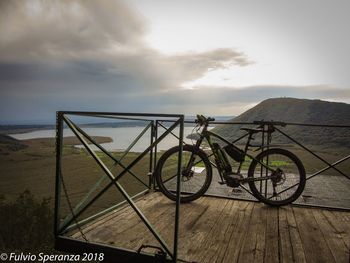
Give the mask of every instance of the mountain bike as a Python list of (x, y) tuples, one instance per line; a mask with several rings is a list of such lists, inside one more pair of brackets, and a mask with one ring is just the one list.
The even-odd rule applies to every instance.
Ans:
[[(231, 188), (236, 188), (248, 183), (252, 194), (259, 200), (269, 205), (274, 206), (286, 205), (293, 202), (300, 196), (304, 189), (306, 181), (305, 170), (302, 163), (296, 155), (286, 149), (265, 147), (259, 146), (262, 151), (256, 156), (252, 156), (252, 147), (259, 147), (251, 144), (257, 134), (265, 132), (271, 140), (271, 135), (274, 131), (274, 125), (282, 124), (275, 122), (255, 122), (260, 125), (255, 128), (240, 128), (246, 132), (241, 138), (248, 137), (243, 150), (234, 144), (237, 140), (231, 142), (207, 128), (216, 119), (197, 114), (196, 125), (198, 138), (194, 145), (184, 145), (182, 153), (181, 184), (181, 192), (180, 201), (184, 203), (193, 201), (204, 195), (212, 182), (213, 172), (212, 166), (216, 166), (218, 173), (214, 175), (220, 179), (219, 184), (225, 184)], [(160, 158), (155, 169), (155, 176), (157, 184), (161, 192), (171, 200), (176, 200), (176, 183), (180, 146), (175, 146), (166, 151)], [(235, 164), (237, 164), (237, 168), (233, 169)], [(212, 156), (213, 162), (208, 156)], [(210, 150), (211, 154), (206, 153)]]

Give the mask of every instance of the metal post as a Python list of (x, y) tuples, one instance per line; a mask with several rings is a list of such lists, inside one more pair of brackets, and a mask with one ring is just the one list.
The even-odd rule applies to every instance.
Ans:
[[(158, 148), (158, 144), (156, 144), (154, 148), (154, 169), (156, 168), (157, 162), (157, 156)], [(158, 129), (159, 121), (157, 120), (156, 119), (154, 138), (156, 141), (158, 138)], [(155, 191), (156, 187), (156, 183), (155, 176), (152, 177), (153, 188)]]
[(62, 116), (63, 116), (62, 112), (57, 112), (56, 115), (56, 168), (55, 189), (55, 209), (54, 214), (55, 212), (54, 223), (54, 234), (56, 237), (59, 233), (59, 229), (60, 215), (59, 211), (60, 205), (61, 179), (60, 181), (61, 173), (61, 167), (62, 151), (63, 129), (63, 120)]
[[(265, 137), (265, 129), (263, 125), (262, 134), (261, 150), (261, 153), (264, 149)], [(263, 166), (261, 164), (260, 166), (260, 177), (264, 176), (263, 175), (263, 168), (262, 170)], [(260, 191), (262, 194), (262, 186), (263, 182), (261, 180), (260, 182)], [(266, 181), (265, 184), (266, 186)], [(266, 197), (266, 192), (265, 195)]]
[[(153, 179), (154, 173), (153, 175), (154, 170), (153, 163), (153, 155), (154, 149), (153, 147), (150, 151), (149, 169), (149, 189), (153, 188), (152, 187)], [(154, 122), (153, 120), (149, 123), (151, 124), (151, 128), (150, 145), (154, 144), (153, 143), (154, 139)]]
[(176, 201), (175, 222), (174, 243), (174, 253), (173, 251), (174, 258), (173, 258), (175, 263), (177, 261), (178, 251), (178, 245), (179, 225), (180, 210), (181, 192), (181, 182), (182, 162), (183, 143), (184, 129), (184, 117), (183, 115), (180, 119), (179, 144), (178, 164), (177, 179), (177, 188), (176, 192), (177, 194)]

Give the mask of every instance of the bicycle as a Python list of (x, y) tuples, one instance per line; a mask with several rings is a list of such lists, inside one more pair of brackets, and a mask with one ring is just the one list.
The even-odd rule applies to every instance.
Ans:
[[(181, 192), (180, 201), (184, 203), (193, 201), (204, 195), (211, 183), (213, 175), (212, 165), (216, 167), (218, 171), (220, 179), (220, 184), (225, 184), (230, 187), (235, 188), (248, 183), (252, 194), (259, 200), (269, 205), (274, 206), (286, 205), (296, 200), (301, 194), (305, 187), (306, 179), (304, 166), (297, 156), (288, 150), (280, 148), (269, 148), (259, 147), (262, 151), (255, 157), (249, 153), (250, 148), (254, 147), (251, 142), (256, 134), (263, 132), (267, 133), (269, 139), (274, 131), (274, 125), (283, 125), (283, 123), (271, 122), (254, 122), (260, 125), (256, 128), (240, 128), (247, 133), (233, 142), (230, 142), (221, 136), (207, 129), (210, 123), (216, 119), (212, 118), (207, 118), (202, 115), (197, 115), (196, 126), (199, 137), (194, 145), (184, 145), (182, 155), (181, 184)], [(155, 178), (161, 192), (167, 197), (172, 200), (176, 201), (176, 183), (178, 158), (180, 149), (178, 145), (166, 151), (160, 158), (155, 169)], [(243, 150), (233, 144), (244, 137), (248, 137), (247, 141)], [(207, 153), (205, 152), (206, 148), (210, 149), (215, 162), (211, 162)], [(233, 171), (233, 166), (230, 164), (229, 157), (238, 165), (236, 171)], [(212, 136), (218, 139), (226, 145), (223, 147), (218, 143), (213, 141)], [(207, 141), (207, 147), (202, 146), (203, 140)], [(201, 132), (198, 131), (202, 128)]]

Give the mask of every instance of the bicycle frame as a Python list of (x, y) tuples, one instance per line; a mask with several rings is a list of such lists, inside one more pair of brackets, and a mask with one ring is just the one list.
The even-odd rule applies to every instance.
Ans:
[[(214, 145), (213, 147), (212, 137), (215, 137), (227, 144), (236, 147), (234, 143), (248, 136), (246, 144), (244, 148), (244, 156), (247, 156), (252, 159), (256, 161), (264, 167), (272, 172), (272, 176), (263, 176), (256, 178), (243, 178), (242, 183), (253, 181), (261, 181), (277, 177), (274, 174), (275, 170), (270, 167), (253, 156), (248, 153), (248, 151), (253, 134), (254, 133), (248, 132), (232, 142), (229, 141), (218, 134), (215, 133), (208, 130), (208, 125), (205, 125), (200, 135), (200, 137), (197, 141), (195, 147), (199, 149), (204, 139), (206, 139), (213, 153), (215, 159), (222, 161), (224, 157), (218, 152), (214, 151)], [(187, 169), (195, 165), (194, 160), (194, 156), (192, 155), (188, 164)], [(237, 169), (237, 173), (239, 173), (245, 160), (239, 162), (239, 166)], [(223, 176), (223, 171), (218, 167), (217, 167), (221, 179), (224, 183)]]

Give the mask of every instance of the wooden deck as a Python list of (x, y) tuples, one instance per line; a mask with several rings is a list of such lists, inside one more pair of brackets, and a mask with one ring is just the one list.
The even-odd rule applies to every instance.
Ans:
[[(322, 262), (349, 262), (350, 238), (350, 212), (333, 211), (310, 208), (291, 207), (273, 208), (260, 203), (254, 202), (237, 201), (228, 199), (208, 197), (202, 197), (194, 202), (181, 205), (181, 214), (179, 240), (179, 258), (185, 260), (193, 262)], [(82, 229), (86, 237), (90, 241), (136, 250), (143, 244), (159, 245), (155, 239), (131, 208), (127, 206), (118, 211), (113, 212), (86, 226)], [(151, 193), (136, 202), (138, 206), (171, 248), (173, 241), (175, 205), (159, 193)], [(81, 239), (81, 233), (75, 233), (72, 237)]]

